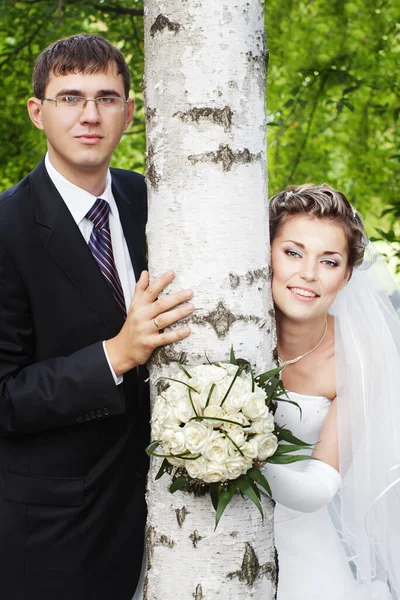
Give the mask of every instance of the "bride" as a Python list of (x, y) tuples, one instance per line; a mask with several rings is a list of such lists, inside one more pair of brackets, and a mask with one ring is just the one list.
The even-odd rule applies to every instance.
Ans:
[(315, 445), (312, 456), (316, 459), (288, 465), (266, 465), (266, 475), (276, 501), (275, 530), (279, 564), (278, 600), (400, 600), (400, 416), (400, 323), (393, 305), (399, 294), (385, 271), (382, 260), (374, 254), (366, 240), (362, 220), (343, 194), (326, 185), (292, 186), (273, 197), (270, 204), (273, 279), (272, 286), (276, 315), (279, 363), (283, 365), (282, 378), (291, 402), (279, 401), (275, 420), (290, 429), (296, 437)]

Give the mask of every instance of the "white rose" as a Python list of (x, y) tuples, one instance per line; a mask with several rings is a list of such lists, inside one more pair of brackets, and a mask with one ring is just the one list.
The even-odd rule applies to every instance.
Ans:
[(260, 420), (256, 420), (251, 423), (251, 431), (258, 434), (267, 433), (272, 433), (275, 427), (274, 418), (272, 414), (268, 412), (268, 414)]
[(258, 445), (257, 440), (253, 437), (243, 444), (241, 448), (241, 452), (245, 455), (246, 458), (250, 460), (255, 460), (258, 456), (259, 449)]
[[(245, 443), (246, 439), (246, 435), (242, 427), (236, 427), (228, 431), (227, 434), (228, 432), (229, 438), (240, 448)], [(234, 443), (233, 445), (231, 441), (231, 445), (234, 446)]]
[(186, 444), (186, 448), (191, 452), (196, 454), (198, 453), (202, 453), (204, 448), (208, 443), (212, 432), (212, 428), (207, 426), (205, 422), (191, 421), (184, 426), (182, 430), (184, 434)]
[(238, 457), (232, 458), (227, 461), (225, 465), (226, 470), (227, 478), (231, 480), (236, 479), (241, 475), (246, 473), (248, 469), (252, 466), (252, 461), (247, 461), (239, 455)]
[(195, 412), (190, 401), (189, 396), (186, 389), (184, 395), (177, 396), (171, 404), (172, 411), (176, 419), (181, 423), (187, 423), (192, 417), (196, 416)]
[(207, 461), (202, 457), (195, 460), (184, 460), (186, 470), (190, 477), (194, 479), (203, 479), (207, 468)]
[(224, 466), (220, 463), (208, 462), (206, 471), (203, 476), (203, 480), (207, 483), (214, 483), (226, 480), (227, 476), (226, 470)]
[[(225, 413), (221, 407), (216, 405), (209, 405), (204, 409), (203, 416), (208, 417), (215, 419), (222, 418), (220, 417), (225, 418)], [(208, 421), (207, 421), (210, 427), (217, 428), (221, 426), (223, 422), (216, 420)]]
[(248, 420), (241, 412), (234, 414), (225, 414), (225, 419), (231, 422), (223, 422), (221, 428), (229, 432), (236, 429), (238, 426), (242, 426), (246, 427), (250, 424)]
[(152, 417), (151, 422), (157, 422), (160, 424), (165, 426), (179, 424), (179, 423), (174, 414), (174, 410), (165, 399), (160, 396), (159, 395), (156, 399), (152, 413)]
[(247, 394), (243, 401), (243, 406), (242, 410), (243, 414), (251, 420), (257, 420), (265, 416), (268, 412), (265, 402), (265, 392), (254, 391)]
[(278, 441), (275, 435), (271, 434), (262, 434), (254, 436), (253, 440), (256, 440), (258, 447), (258, 460), (265, 460), (274, 454), (276, 450), (278, 445)]
[(236, 365), (228, 363), (221, 363), (221, 367), (225, 370), (228, 375), (233, 376), (235, 375), (238, 369), (238, 365)]
[(229, 454), (229, 449), (228, 444), (231, 444), (223, 434), (218, 433), (214, 432), (208, 442), (203, 451), (203, 456), (209, 460), (216, 463), (220, 464), (224, 462), (227, 458)]
[(186, 448), (185, 441), (185, 436), (182, 428), (176, 428), (172, 429), (166, 428), (162, 433), (162, 443), (168, 445), (171, 454), (179, 454), (185, 452)]
[(239, 412), (242, 408), (244, 400), (244, 395), (235, 389), (235, 383), (229, 394), (222, 405), (224, 409), (227, 413), (234, 414)]
[(223, 380), (226, 376), (226, 371), (216, 365), (197, 365), (188, 371), (192, 377), (188, 382), (189, 384), (200, 392), (203, 390), (209, 391), (210, 387), (213, 383), (217, 384)]

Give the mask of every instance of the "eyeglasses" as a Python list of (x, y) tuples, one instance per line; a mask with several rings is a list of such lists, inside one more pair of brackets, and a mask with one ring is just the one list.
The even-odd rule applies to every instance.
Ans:
[(73, 111), (77, 112), (85, 109), (89, 101), (93, 101), (95, 104), (98, 111), (102, 113), (115, 113), (122, 112), (129, 101), (117, 96), (107, 96), (95, 98), (86, 98), (82, 96), (67, 95), (63, 95), (56, 98), (50, 98), (46, 97), (43, 99), (54, 103), (58, 110)]

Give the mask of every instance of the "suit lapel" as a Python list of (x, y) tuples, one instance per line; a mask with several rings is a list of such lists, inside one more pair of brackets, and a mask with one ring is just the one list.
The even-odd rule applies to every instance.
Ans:
[(112, 170), (112, 190), (118, 209), (121, 223), (128, 248), (135, 275), (136, 282), (138, 280), (142, 271), (147, 268), (147, 264), (145, 252), (144, 216), (142, 212), (141, 203), (135, 200), (134, 195), (134, 191), (132, 188), (129, 195), (124, 187), (121, 183), (118, 177), (118, 171)]
[(99, 315), (106, 325), (122, 326), (123, 320), (115, 300), (108, 285), (70, 212), (51, 180), (42, 161), (31, 175), (31, 182), (36, 208), (37, 223), (43, 230), (45, 247), (60, 268), (80, 292), (86, 301)]

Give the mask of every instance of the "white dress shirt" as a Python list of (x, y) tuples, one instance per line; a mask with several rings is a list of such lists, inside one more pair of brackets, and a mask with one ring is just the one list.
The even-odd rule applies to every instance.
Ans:
[[(114, 258), (115, 263), (122, 286), (126, 307), (128, 311), (132, 299), (135, 287), (135, 276), (119, 216), (118, 209), (113, 195), (111, 186), (112, 180), (110, 171), (108, 170), (105, 190), (101, 195), (95, 196), (69, 181), (54, 168), (50, 161), (48, 154), (45, 155), (45, 166), (50, 177), (57, 190), (64, 201), (86, 242), (88, 244), (93, 227), (93, 223), (85, 217), (99, 196), (110, 204), (109, 222)], [(104, 351), (116, 384), (122, 383), (123, 377), (117, 377), (112, 368), (103, 342)]]

